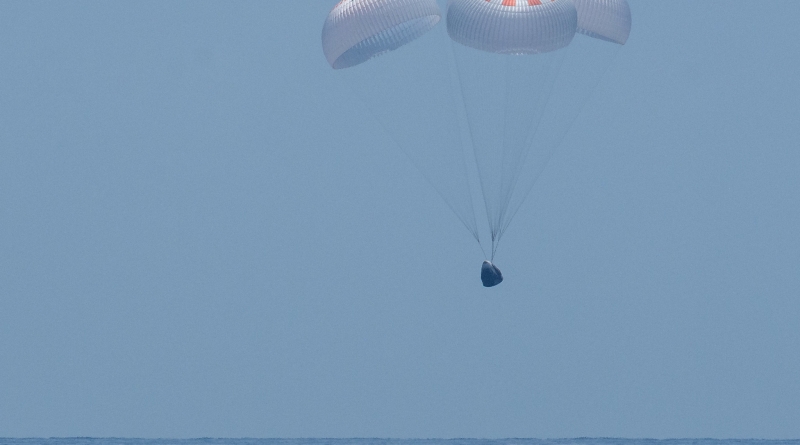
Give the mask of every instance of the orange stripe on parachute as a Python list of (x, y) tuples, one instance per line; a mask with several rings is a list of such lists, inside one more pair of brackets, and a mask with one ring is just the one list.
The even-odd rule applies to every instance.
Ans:
[[(517, 0), (502, 0), (502, 5), (505, 6), (516, 6), (516, 4)], [(538, 6), (543, 4), (541, 0), (527, 0), (528, 5), (531, 6)], [(491, 2), (493, 0), (484, 0), (487, 2)], [(550, 0), (552, 2), (556, 0)]]

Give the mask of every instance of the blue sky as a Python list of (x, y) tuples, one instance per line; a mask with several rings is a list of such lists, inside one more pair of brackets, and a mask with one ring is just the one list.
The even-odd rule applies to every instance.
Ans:
[(320, 28), (334, 1), (2, 1), (0, 10), (0, 436), (279, 437), (800, 437), (800, 235), (798, 106), (800, 102), (800, 43), (794, 34), (800, 3), (788, 0), (765, 2), (632, 1), (632, 34), (504, 238), (498, 260), (507, 281), (490, 291), (479, 286), (480, 253), (469, 234), (326, 62), (320, 48)]

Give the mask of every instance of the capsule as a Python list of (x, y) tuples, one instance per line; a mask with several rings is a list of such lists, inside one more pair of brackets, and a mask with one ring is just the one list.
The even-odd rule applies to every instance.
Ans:
[(481, 269), (481, 279), (484, 287), (491, 287), (495, 286), (499, 284), (503, 281), (503, 277), (501, 271), (493, 264), (488, 260), (483, 262)]

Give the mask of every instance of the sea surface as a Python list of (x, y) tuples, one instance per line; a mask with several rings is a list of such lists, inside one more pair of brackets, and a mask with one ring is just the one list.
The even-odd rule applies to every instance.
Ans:
[(99, 438), (79, 437), (77, 438), (0, 438), (0, 445), (24, 444), (69, 445), (234, 445), (800, 445), (800, 439), (786, 440), (738, 439), (628, 439), (606, 438), (544, 439), (521, 439), (517, 438), (501, 439), (392, 439), (370, 438), (338, 439), (252, 439), (248, 438), (238, 439), (208, 438), (184, 439), (146, 439), (124, 438)]

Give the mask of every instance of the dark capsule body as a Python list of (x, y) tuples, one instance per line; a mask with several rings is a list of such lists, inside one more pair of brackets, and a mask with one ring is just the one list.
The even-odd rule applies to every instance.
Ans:
[(484, 261), (481, 270), (481, 279), (484, 287), (491, 287), (495, 286), (499, 284), (503, 281), (503, 277), (501, 272), (495, 265), (488, 261)]

